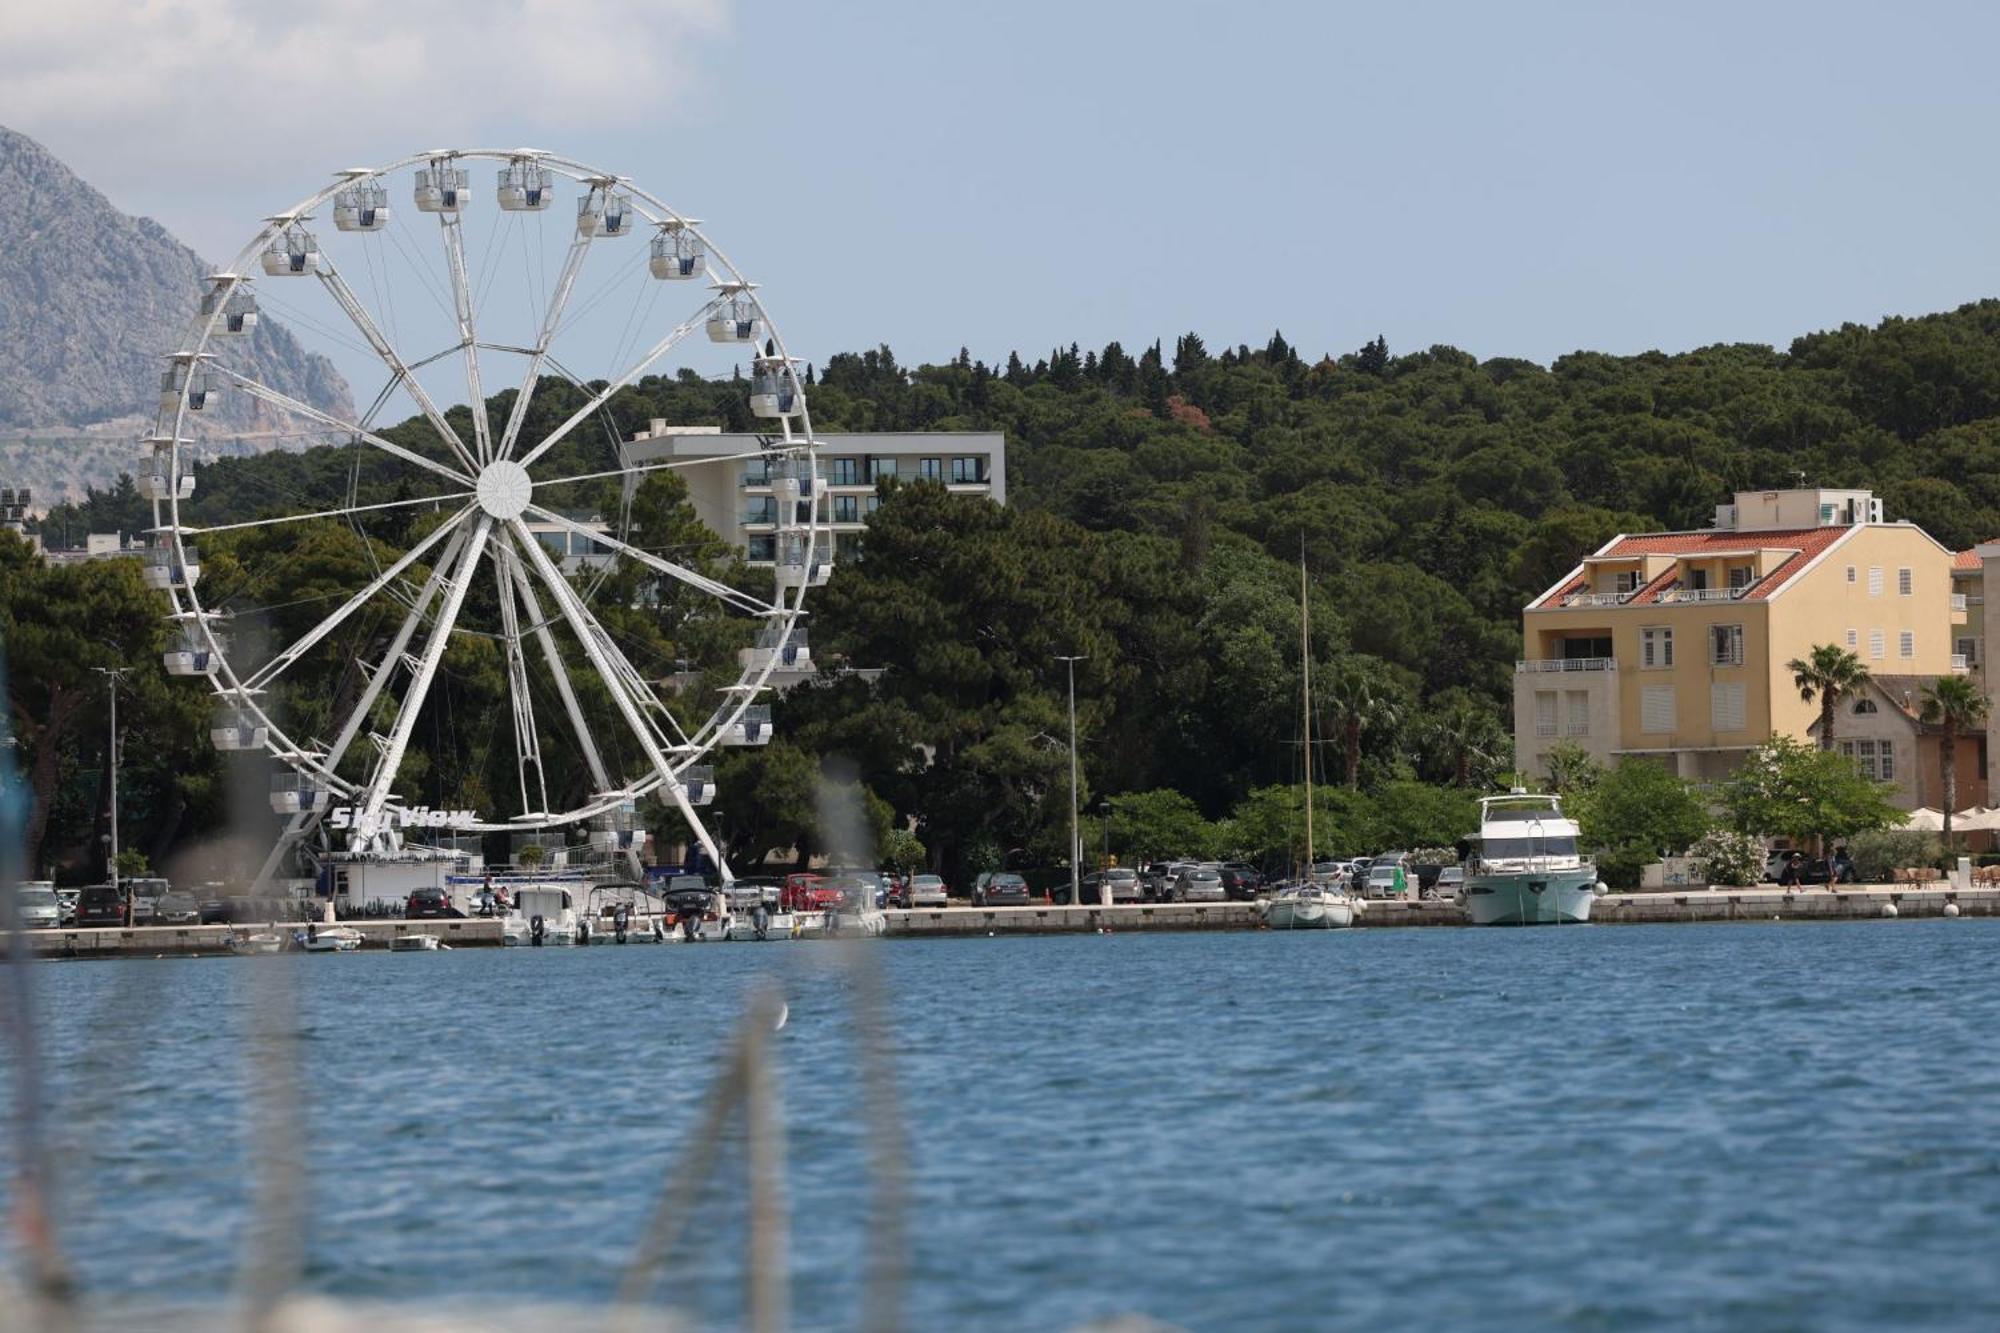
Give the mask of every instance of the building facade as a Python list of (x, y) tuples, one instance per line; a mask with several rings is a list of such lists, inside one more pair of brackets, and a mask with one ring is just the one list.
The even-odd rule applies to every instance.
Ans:
[(1852, 650), (1877, 675), (1921, 678), (1967, 668), (1957, 655), (1967, 631), (1967, 604), (1955, 554), (1912, 524), (1884, 521), (1880, 501), (1864, 490), (1802, 490), (1741, 493), (1717, 510), (1715, 526), (1698, 531), (1619, 535), (1594, 552), (1523, 610), (1524, 651), (1515, 674), (1516, 765), (1524, 772), (1545, 773), (1548, 750), (1572, 742), (1606, 765), (1634, 755), (1655, 759), (1683, 778), (1703, 783), (1723, 781), (1752, 749), (1780, 733), (1805, 738), (1818, 715), (1818, 705), (1802, 700), (1786, 664), (1827, 642)]
[[(954, 493), (983, 496), (1004, 503), (1006, 498), (1005, 436), (997, 432), (920, 432), (852, 433), (817, 433), (818, 463), (827, 485), (828, 509), (836, 562), (856, 552), (866, 520), (878, 505), (877, 483), (886, 478), (939, 481)], [(630, 463), (639, 465), (684, 459), (733, 460), (682, 470), (695, 514), (716, 533), (745, 551), (751, 564), (773, 562), (778, 520), (767, 459), (759, 456), (769, 437), (745, 433), (722, 433), (719, 428), (678, 426), (656, 419), (625, 446)]]

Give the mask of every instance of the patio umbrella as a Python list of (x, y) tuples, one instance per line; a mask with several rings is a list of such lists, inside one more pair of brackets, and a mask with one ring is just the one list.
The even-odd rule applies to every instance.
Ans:
[(1943, 827), (1942, 814), (1939, 810), (1927, 807), (1920, 807), (1909, 812), (1906, 818), (1904, 826), (1909, 829), (1919, 831), (1941, 832)]
[(1975, 807), (1954, 815), (1953, 820), (1953, 832), (2000, 831), (2000, 807)]

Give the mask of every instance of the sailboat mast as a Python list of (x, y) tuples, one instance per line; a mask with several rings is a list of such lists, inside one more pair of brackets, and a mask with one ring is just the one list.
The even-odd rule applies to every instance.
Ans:
[(1305, 861), (1304, 880), (1310, 882), (1314, 861), (1312, 766), (1312, 743), (1310, 697), (1310, 640), (1308, 586), (1302, 539), (1301, 563), (1302, 718), (1304, 794), (1305, 798)]

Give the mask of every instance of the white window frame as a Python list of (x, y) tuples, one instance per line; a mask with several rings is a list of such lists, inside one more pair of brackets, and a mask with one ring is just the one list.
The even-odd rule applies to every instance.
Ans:
[(1710, 665), (1714, 667), (1740, 666), (1744, 664), (1744, 625), (1739, 624), (1714, 624), (1709, 627)]
[(1641, 642), (1640, 664), (1642, 669), (1671, 669), (1674, 664), (1674, 635), (1671, 627), (1652, 626), (1640, 628)]
[(1868, 592), (1871, 597), (1882, 595), (1884, 587), (1884, 575), (1882, 567), (1870, 566), (1868, 570)]
[(1535, 733), (1538, 738), (1553, 738), (1559, 734), (1559, 719), (1560, 695), (1556, 690), (1535, 691), (1534, 699), (1535, 721)]
[(1848, 628), (1845, 632), (1847, 649), (1851, 652), (1858, 652), (1860, 645), (1858, 629)]
[(1898, 645), (1899, 649), (1899, 658), (1906, 660), (1913, 659), (1916, 655), (1916, 637), (1914, 629), (1903, 629), (1899, 633)]
[(1711, 730), (1718, 733), (1743, 731), (1747, 726), (1747, 689), (1742, 681), (1716, 682), (1711, 684)]
[(1914, 595), (1914, 569), (1907, 567), (1898, 568), (1898, 594), (1907, 597)]
[(1846, 568), (1846, 582), (1850, 585), (1856, 584), (1858, 580), (1858, 571), (1856, 566), (1849, 564)]
[(1885, 631), (1879, 628), (1874, 628), (1869, 631), (1869, 659), (1877, 661), (1884, 660), (1886, 656), (1886, 642)]
[(1572, 690), (1565, 692), (1563, 704), (1563, 720), (1566, 736), (1588, 736), (1590, 732), (1590, 695), (1588, 691)]
[(1962, 637), (1955, 640), (1955, 656), (1962, 656), (1965, 660), (1967, 667), (1978, 666), (1978, 645), (1980, 641), (1977, 637)]

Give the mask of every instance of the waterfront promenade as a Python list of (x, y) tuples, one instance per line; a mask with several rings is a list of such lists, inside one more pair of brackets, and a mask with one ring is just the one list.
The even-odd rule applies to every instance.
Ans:
[[(1828, 921), (2000, 915), (2000, 887), (1954, 890), (1941, 881), (1926, 885), (1820, 887), (1786, 890), (1775, 886), (1610, 894), (1596, 900), (1591, 925), (1626, 925), (1710, 922)], [(887, 936), (933, 938), (1092, 933), (1248, 931), (1264, 928), (1257, 904), (1235, 902), (1211, 904), (1126, 904), (1108, 908), (1043, 906), (887, 910)], [(306, 927), (299, 923), (40, 930), (26, 933), (32, 956), (39, 958), (161, 957), (227, 954), (230, 936), (268, 929), (287, 934)], [(452, 948), (500, 947), (501, 923), (494, 919), (412, 921), (390, 920), (342, 922), (363, 934), (365, 950), (385, 949), (397, 935), (431, 934)], [(1466, 926), (1464, 915), (1455, 903), (1377, 900), (1359, 903), (1354, 925), (1359, 928)]]

